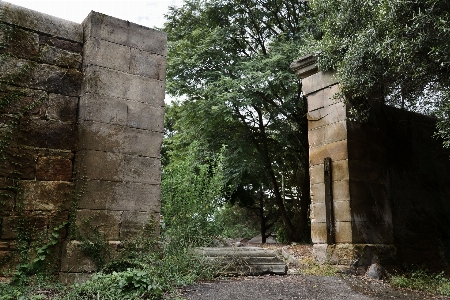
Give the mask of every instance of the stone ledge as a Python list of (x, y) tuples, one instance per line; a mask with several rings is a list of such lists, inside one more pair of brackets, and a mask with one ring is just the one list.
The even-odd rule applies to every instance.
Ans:
[(3, 13), (2, 17), (2, 21), (6, 23), (12, 24), (36, 31), (78, 42), (83, 42), (83, 30), (81, 24), (76, 23), (32, 10), (6, 2), (0, 2), (0, 12)]

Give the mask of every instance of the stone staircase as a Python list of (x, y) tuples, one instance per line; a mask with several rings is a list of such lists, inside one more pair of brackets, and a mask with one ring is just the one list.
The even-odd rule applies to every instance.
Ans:
[(280, 257), (279, 251), (258, 247), (219, 247), (215, 248), (209, 247), (197, 248), (196, 253), (203, 256), (207, 259), (213, 261), (218, 265), (218, 273), (224, 275), (257, 275), (270, 274), (285, 275), (287, 272), (287, 265)]

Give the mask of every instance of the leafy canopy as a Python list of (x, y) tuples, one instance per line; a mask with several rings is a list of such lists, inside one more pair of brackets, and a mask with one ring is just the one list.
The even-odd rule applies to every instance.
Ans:
[(344, 93), (363, 116), (375, 102), (386, 101), (390, 104), (410, 110), (436, 115), (440, 118), (439, 133), (446, 141), (446, 145), (450, 146), (450, 123), (449, 119), (450, 99), (450, 19), (450, 1), (443, 0), (311, 0), (310, 4), (321, 32), (322, 38), (313, 42), (314, 46), (312, 50), (318, 54), (320, 69), (336, 69)]
[(246, 202), (244, 195), (253, 194), (249, 202), (254, 202), (261, 190), (266, 200), (272, 199), (293, 236), (297, 226), (292, 225), (293, 212), (302, 211), (306, 218), (306, 209), (286, 209), (283, 201), (280, 181), (282, 176), (292, 184), (289, 188), (293, 196), (292, 207), (309, 204), (309, 194), (299, 173), (307, 171), (307, 153), (305, 109), (301, 96), (301, 83), (289, 69), (289, 65), (299, 54), (299, 48), (304, 42), (304, 37), (314, 29), (310, 23), (308, 7), (304, 1), (258, 0), (187, 0), (181, 8), (171, 8), (163, 30), (167, 32), (169, 42), (167, 80), (167, 91), (172, 95), (182, 97), (183, 101), (173, 105), (168, 110), (172, 131), (165, 144), (169, 160), (182, 159), (187, 145), (193, 141), (198, 141), (201, 151), (217, 153), (225, 144), (224, 159), (224, 173), (228, 183), (228, 190), (233, 196), (238, 189), (251, 192), (241, 194), (239, 201)]

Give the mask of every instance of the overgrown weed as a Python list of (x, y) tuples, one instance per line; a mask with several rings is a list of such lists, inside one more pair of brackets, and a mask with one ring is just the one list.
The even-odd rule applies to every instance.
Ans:
[(302, 274), (317, 276), (334, 276), (336, 275), (338, 270), (336, 266), (327, 262), (323, 264), (319, 264), (314, 258), (310, 257), (305, 257), (300, 260), (300, 270)]
[(390, 279), (390, 282), (392, 286), (396, 287), (422, 291), (430, 293), (442, 295), (446, 296), (450, 296), (450, 278), (446, 277), (443, 272), (435, 274), (429, 272), (422, 269), (418, 269), (404, 274), (392, 275)]

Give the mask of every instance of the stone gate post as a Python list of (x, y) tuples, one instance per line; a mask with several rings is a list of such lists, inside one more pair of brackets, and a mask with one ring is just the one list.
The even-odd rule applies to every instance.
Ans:
[[(82, 188), (76, 210), (76, 223), (82, 235), (100, 234), (109, 244), (112, 250), (122, 241), (132, 238), (139, 232), (150, 219), (156, 220), (156, 231), (159, 224), (160, 196), (160, 151), (163, 135), (163, 111), (165, 90), (166, 38), (165, 33), (92, 11), (82, 24), (84, 32), (83, 59), (83, 79), (78, 116), (79, 144), (75, 159), (77, 187)], [(79, 241), (69, 241), (63, 251), (61, 274), (61, 281), (68, 283), (81, 280), (98, 266), (78, 248)]]
[[(314, 245), (314, 256), (321, 262), (327, 261), (344, 265), (362, 266), (377, 262), (390, 264), (395, 256), (391, 210), (386, 180), (384, 135), (381, 130), (360, 123), (348, 121), (348, 107), (344, 101), (333, 96), (340, 92), (339, 85), (332, 72), (319, 72), (316, 65), (316, 59), (312, 56), (305, 56), (291, 64), (291, 69), (302, 79), (303, 93), (307, 99), (308, 136), (310, 157), (309, 162), (311, 197), (311, 234)], [(331, 190), (332, 200), (331, 211), (333, 224), (327, 225), (325, 198), (324, 158), (331, 158)], [(332, 229), (333, 241), (327, 240), (330, 228)]]

